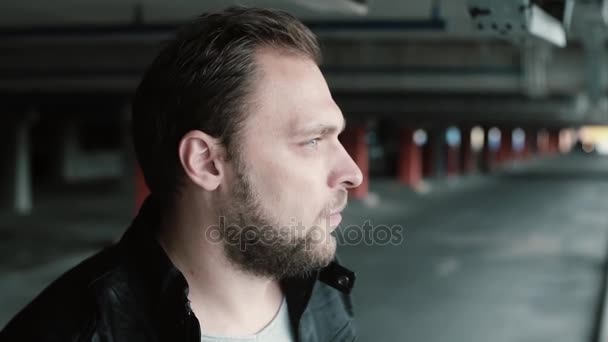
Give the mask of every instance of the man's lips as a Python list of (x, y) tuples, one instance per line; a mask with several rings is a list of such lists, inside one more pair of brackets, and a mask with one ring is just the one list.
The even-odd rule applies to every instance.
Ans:
[(347, 204), (346, 201), (343, 204), (330, 211), (330, 213), (328, 217), (329, 222), (329, 226), (333, 228), (335, 227), (341, 222), (342, 218), (341, 212), (343, 211)]
[(347, 205), (347, 203), (345, 201), (343, 204), (330, 211), (330, 216), (338, 214), (342, 214), (341, 213), (345, 208)]

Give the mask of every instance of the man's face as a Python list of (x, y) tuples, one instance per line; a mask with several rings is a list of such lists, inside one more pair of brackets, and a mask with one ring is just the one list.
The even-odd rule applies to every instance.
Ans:
[(323, 76), (314, 61), (305, 57), (265, 49), (258, 52), (256, 59), (259, 77), (255, 81), (252, 97), (253, 104), (245, 122), (240, 142), (239, 152), (227, 177), (225, 197), (220, 209), (226, 224), (238, 227), (239, 237), (232, 236), (231, 243), (225, 243), (226, 254), (233, 263), (250, 273), (280, 278), (308, 272), (325, 266), (333, 259), (337, 242), (329, 233), (335, 229), (341, 218), (339, 212), (346, 206), (347, 189), (358, 186), (362, 179), (361, 172), (337, 139), (345, 124), (341, 112), (333, 100)]

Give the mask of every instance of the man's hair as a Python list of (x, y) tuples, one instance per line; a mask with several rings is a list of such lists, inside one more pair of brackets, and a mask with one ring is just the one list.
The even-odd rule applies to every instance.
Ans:
[(283, 11), (235, 6), (218, 12), (205, 13), (179, 29), (173, 39), (168, 42), (147, 70), (135, 94), (132, 111), (132, 132), (135, 152), (146, 182), (152, 194), (162, 200), (169, 200), (178, 188), (184, 174), (179, 160), (178, 151), (179, 142), (188, 131), (199, 130), (219, 139), (226, 149), (228, 161), (238, 154), (239, 136), (249, 105), (253, 82), (256, 78), (255, 53), (262, 48), (277, 49), (281, 52), (293, 53), (313, 59), (319, 65), (321, 61), (321, 53), (315, 36), (305, 25), (293, 16)]

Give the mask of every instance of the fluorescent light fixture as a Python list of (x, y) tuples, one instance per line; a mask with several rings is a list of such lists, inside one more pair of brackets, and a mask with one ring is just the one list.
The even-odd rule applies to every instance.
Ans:
[(545, 12), (539, 7), (535, 5), (532, 5), (529, 10), (528, 25), (530, 33), (538, 37), (548, 41), (560, 47), (566, 47), (566, 33), (564, 27), (561, 22)]
[(295, 0), (296, 3), (303, 6), (319, 12), (337, 12), (347, 14), (366, 15), (368, 12), (368, 5), (366, 0)]

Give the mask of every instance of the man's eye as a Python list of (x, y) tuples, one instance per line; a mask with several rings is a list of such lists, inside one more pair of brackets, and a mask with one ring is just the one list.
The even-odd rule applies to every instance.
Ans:
[(310, 147), (317, 147), (319, 142), (322, 139), (318, 138), (316, 138), (311, 140), (310, 140), (306, 142), (306, 145)]

